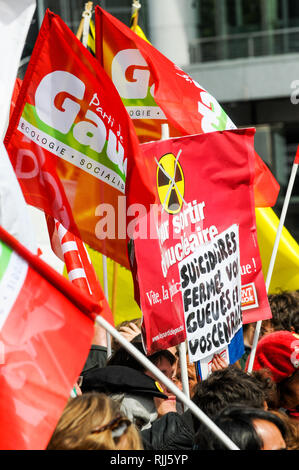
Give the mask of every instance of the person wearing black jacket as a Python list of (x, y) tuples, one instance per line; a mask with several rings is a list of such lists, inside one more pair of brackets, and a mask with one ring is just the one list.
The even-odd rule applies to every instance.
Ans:
[[(231, 365), (226, 368), (214, 372), (205, 380), (197, 384), (195, 388), (195, 392), (192, 400), (212, 421), (223, 408), (234, 403), (244, 404), (244, 405), (262, 409), (266, 409), (268, 397), (267, 387), (261, 381), (256, 379), (254, 375), (249, 375), (235, 365)], [(202, 424), (189, 409), (182, 414), (171, 412), (164, 415), (153, 422), (151, 427), (141, 432), (143, 444), (145, 450), (192, 450), (195, 443), (195, 436), (201, 429)], [(273, 391), (269, 383), (269, 393)]]

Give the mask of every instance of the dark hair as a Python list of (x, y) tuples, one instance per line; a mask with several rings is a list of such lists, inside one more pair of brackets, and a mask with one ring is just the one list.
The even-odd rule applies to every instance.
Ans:
[(277, 384), (274, 382), (268, 369), (259, 369), (251, 372), (251, 376), (255, 378), (255, 379), (259, 384), (261, 388), (264, 392), (265, 398), (266, 403), (267, 401), (268, 408), (274, 410), (279, 407), (279, 397), (278, 393)]
[(268, 298), (272, 314), (270, 322), (275, 331), (280, 330), (285, 330), (290, 331), (291, 325), (291, 318), (294, 312), (298, 313), (299, 309), (299, 296), (298, 292), (294, 291), (283, 291), (276, 294), (269, 294)]
[(267, 394), (262, 384), (253, 376), (248, 374), (233, 364), (228, 367), (214, 372), (205, 380), (197, 384), (194, 389), (194, 394), (192, 401), (206, 414), (212, 419), (222, 410), (228, 405), (239, 403), (252, 407), (259, 408), (264, 408), (264, 403), (267, 399)]
[[(130, 367), (143, 372), (147, 369), (121, 345), (112, 355), (107, 362), (107, 366), (116, 365), (120, 365)], [(165, 357), (170, 363), (172, 365), (176, 362), (176, 358), (170, 351), (166, 350), (160, 350), (151, 355), (147, 356), (147, 357), (152, 363), (156, 365), (161, 357)], [(146, 356), (144, 350), (141, 339), (141, 335), (139, 335), (131, 341), (131, 344), (135, 346), (140, 352)]]
[(293, 331), (297, 334), (299, 334), (299, 307), (298, 305), (298, 309), (294, 311), (290, 314), (290, 326)]
[[(253, 422), (255, 420), (262, 420), (270, 422), (277, 426), (284, 439), (286, 435), (286, 428), (283, 421), (276, 415), (262, 409), (240, 405), (233, 405), (225, 408), (215, 419), (215, 423), (237, 446), (241, 450), (261, 450), (263, 446), (262, 440), (256, 431)], [(227, 450), (227, 448), (217, 436), (204, 426), (200, 430), (195, 439), (197, 450)]]
[[(129, 367), (139, 371), (143, 372), (147, 369), (139, 361), (122, 346), (120, 346), (110, 357), (107, 362), (107, 366), (112, 366), (119, 365)], [(145, 355), (144, 349), (142, 343), (139, 339), (134, 338), (130, 343), (135, 346), (141, 353)]]

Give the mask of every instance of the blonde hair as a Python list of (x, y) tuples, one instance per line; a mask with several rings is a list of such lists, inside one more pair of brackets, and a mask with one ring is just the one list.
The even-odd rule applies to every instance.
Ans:
[(69, 399), (48, 445), (46, 450), (143, 450), (140, 436), (138, 431), (134, 424), (131, 424), (117, 443), (113, 439), (111, 430), (109, 428), (102, 432), (92, 432), (100, 426), (105, 426), (119, 414), (119, 405), (106, 395), (101, 393), (91, 392)]

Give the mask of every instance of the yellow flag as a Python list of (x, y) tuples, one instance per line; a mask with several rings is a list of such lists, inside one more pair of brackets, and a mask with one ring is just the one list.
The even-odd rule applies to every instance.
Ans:
[[(271, 279), (269, 290), (268, 294), (276, 293), (281, 290), (295, 290), (299, 289), (299, 245), (290, 234), (287, 229), (283, 227), (279, 245)], [(272, 208), (256, 208), (256, 215), (257, 235), (262, 263), (264, 278), (266, 279), (268, 269), (274, 245), (276, 235), (279, 223), (279, 220)]]
[[(113, 311), (114, 321), (116, 326), (126, 320), (132, 320), (136, 318), (141, 318), (142, 314), (140, 309), (134, 299), (134, 287), (131, 272), (107, 257), (108, 292), (108, 300), (111, 310), (113, 307), (114, 313)], [(102, 287), (104, 286), (103, 277), (103, 271), (102, 254), (94, 250), (85, 244), (87, 250), (96, 273)], [(117, 277), (115, 281), (114, 274), (115, 265), (117, 268)], [(115, 298), (115, 304), (113, 301), (113, 296), (114, 288), (116, 293)], [(64, 275), (67, 277), (66, 269), (64, 269)]]

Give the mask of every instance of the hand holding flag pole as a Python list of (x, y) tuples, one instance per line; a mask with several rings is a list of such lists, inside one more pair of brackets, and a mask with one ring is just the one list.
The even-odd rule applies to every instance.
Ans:
[[(266, 281), (266, 289), (268, 294), (271, 281), (271, 279), (277, 254), (281, 236), (292, 192), (298, 168), (299, 160), (299, 145), (298, 147), (294, 163), (293, 164), (285, 198), (278, 228), (270, 261), (267, 274)], [(256, 352), (257, 344), (259, 339), (262, 321), (261, 320), (257, 322), (253, 340), (252, 348), (249, 360), (248, 373), (252, 372)]]

